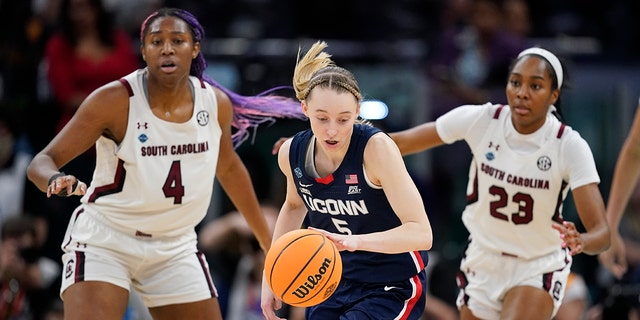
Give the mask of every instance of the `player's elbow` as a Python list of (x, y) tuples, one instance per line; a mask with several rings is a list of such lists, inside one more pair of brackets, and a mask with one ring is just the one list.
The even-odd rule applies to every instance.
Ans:
[(419, 224), (419, 229), (415, 238), (418, 239), (417, 248), (419, 250), (431, 250), (433, 243), (433, 233), (430, 224), (428, 222)]
[(423, 250), (429, 250), (432, 248), (433, 242), (433, 235), (430, 229), (429, 228), (429, 232), (426, 233), (424, 237), (423, 244)]

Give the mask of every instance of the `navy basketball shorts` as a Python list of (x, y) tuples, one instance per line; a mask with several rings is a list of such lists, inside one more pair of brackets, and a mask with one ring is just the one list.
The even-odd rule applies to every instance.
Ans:
[(418, 320), (423, 315), (426, 304), (427, 285), (426, 280), (426, 271), (424, 270), (418, 274), (404, 281), (387, 283), (365, 283), (352, 281), (348, 279), (342, 279), (338, 287), (332, 296), (324, 302), (306, 309), (306, 319), (336, 319), (345, 320), (386, 319), (397, 319)]

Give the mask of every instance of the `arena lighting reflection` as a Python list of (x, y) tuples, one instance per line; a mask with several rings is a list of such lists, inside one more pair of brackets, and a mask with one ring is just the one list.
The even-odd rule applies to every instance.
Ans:
[(388, 114), (388, 106), (383, 102), (379, 100), (362, 100), (360, 107), (360, 117), (367, 120), (380, 120), (385, 118)]

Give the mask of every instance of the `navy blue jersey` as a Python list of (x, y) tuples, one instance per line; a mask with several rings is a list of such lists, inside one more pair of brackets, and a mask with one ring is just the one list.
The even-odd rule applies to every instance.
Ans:
[[(391, 207), (382, 188), (375, 188), (367, 182), (363, 169), (363, 156), (365, 147), (369, 138), (381, 130), (368, 125), (355, 124), (348, 150), (342, 162), (335, 172), (325, 177), (317, 178), (305, 170), (306, 153), (313, 136), (312, 130), (302, 131), (295, 135), (291, 143), (289, 159), (298, 193), (303, 200), (308, 211), (307, 220), (310, 226), (336, 233), (349, 234), (365, 234), (388, 230), (401, 225), (401, 222)], [(388, 254), (364, 251), (341, 251), (343, 265), (343, 278), (370, 283), (400, 281), (411, 277), (423, 270), (428, 261), (427, 251), (418, 251), (396, 254)]]

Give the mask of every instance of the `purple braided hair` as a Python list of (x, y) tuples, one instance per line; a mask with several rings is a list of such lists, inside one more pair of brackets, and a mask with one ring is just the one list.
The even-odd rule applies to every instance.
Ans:
[[(190, 70), (190, 75), (197, 77), (224, 92), (229, 98), (233, 106), (233, 120), (232, 125), (236, 130), (232, 136), (234, 147), (236, 148), (249, 138), (251, 129), (255, 133), (258, 126), (264, 123), (274, 123), (276, 118), (282, 118), (307, 119), (301, 109), (299, 101), (284, 96), (272, 95), (275, 91), (283, 89), (292, 89), (292, 87), (286, 86), (275, 87), (253, 96), (243, 96), (226, 88), (204, 73), (207, 66), (206, 59), (201, 51), (193, 61)], [(140, 38), (143, 44), (148, 25), (159, 17), (174, 16), (184, 20), (189, 26), (195, 42), (201, 42), (204, 37), (204, 30), (195, 16), (185, 10), (173, 8), (162, 8), (149, 15), (142, 24)]]

